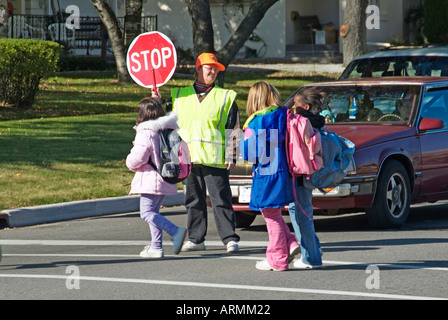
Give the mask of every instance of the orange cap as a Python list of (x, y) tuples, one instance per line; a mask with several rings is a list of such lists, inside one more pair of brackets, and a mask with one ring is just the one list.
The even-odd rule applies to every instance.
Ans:
[(223, 64), (219, 63), (216, 57), (213, 53), (207, 53), (207, 52), (199, 55), (196, 61), (196, 67), (198, 67), (204, 65), (211, 65), (213, 66), (220, 71), (225, 71), (225, 67)]

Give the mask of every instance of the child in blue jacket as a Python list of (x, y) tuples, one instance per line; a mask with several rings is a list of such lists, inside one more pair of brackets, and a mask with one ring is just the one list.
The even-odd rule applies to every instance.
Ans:
[(264, 81), (253, 84), (249, 92), (246, 110), (249, 117), (243, 128), (244, 136), (240, 144), (240, 149), (244, 159), (253, 163), (253, 179), (251, 191), (251, 199), (249, 207), (254, 210), (260, 210), (265, 220), (269, 236), (269, 242), (266, 253), (267, 260), (257, 262), (256, 269), (282, 271), (288, 269), (288, 265), (299, 252), (300, 246), (290, 231), (282, 216), (282, 208), (294, 201), (292, 178), (288, 169), (285, 146), (286, 124), (286, 108), (280, 107), (278, 90), (270, 84)]

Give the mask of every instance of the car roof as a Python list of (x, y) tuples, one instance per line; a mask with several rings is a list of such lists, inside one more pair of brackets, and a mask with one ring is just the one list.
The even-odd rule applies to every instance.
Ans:
[(448, 85), (448, 77), (381, 77), (379, 78), (360, 78), (352, 79), (338, 80), (323, 82), (318, 82), (310, 84), (306, 84), (305, 86), (329, 86), (352, 85), (410, 85), (414, 85), (437, 84), (446, 82)]
[(379, 50), (371, 52), (367, 54), (354, 58), (353, 61), (362, 59), (375, 58), (385, 57), (406, 56), (439, 56), (448, 57), (448, 46), (430, 46), (428, 47), (410, 47), (402, 48), (404, 47), (388, 48)]

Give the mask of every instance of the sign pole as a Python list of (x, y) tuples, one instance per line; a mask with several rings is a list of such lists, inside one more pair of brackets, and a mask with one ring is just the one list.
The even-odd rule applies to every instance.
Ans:
[(156, 81), (155, 73), (154, 69), (151, 69), (152, 73), (153, 87), (153, 91), (154, 91), (156, 95), (158, 95), (158, 91)]

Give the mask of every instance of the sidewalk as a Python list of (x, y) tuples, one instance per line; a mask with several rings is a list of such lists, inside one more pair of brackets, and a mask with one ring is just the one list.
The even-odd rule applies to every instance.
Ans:
[[(91, 200), (70, 202), (48, 205), (21, 208), (8, 210), (4, 210), (0, 212), (0, 224), (10, 228), (30, 226), (47, 223), (63, 221), (82, 218), (122, 213), (139, 211), (139, 203), (140, 195), (129, 196)], [(184, 196), (183, 191), (178, 191), (176, 195), (166, 196), (162, 205), (165, 207), (179, 206), (184, 204)]]
[(341, 64), (336, 64), (330, 63), (326, 64), (314, 63), (260, 63), (246, 64), (240, 63), (242, 64), (229, 64), (228, 71), (245, 69), (260, 70), (288, 71), (301, 72), (308, 72), (340, 74), (344, 71), (345, 67)]

